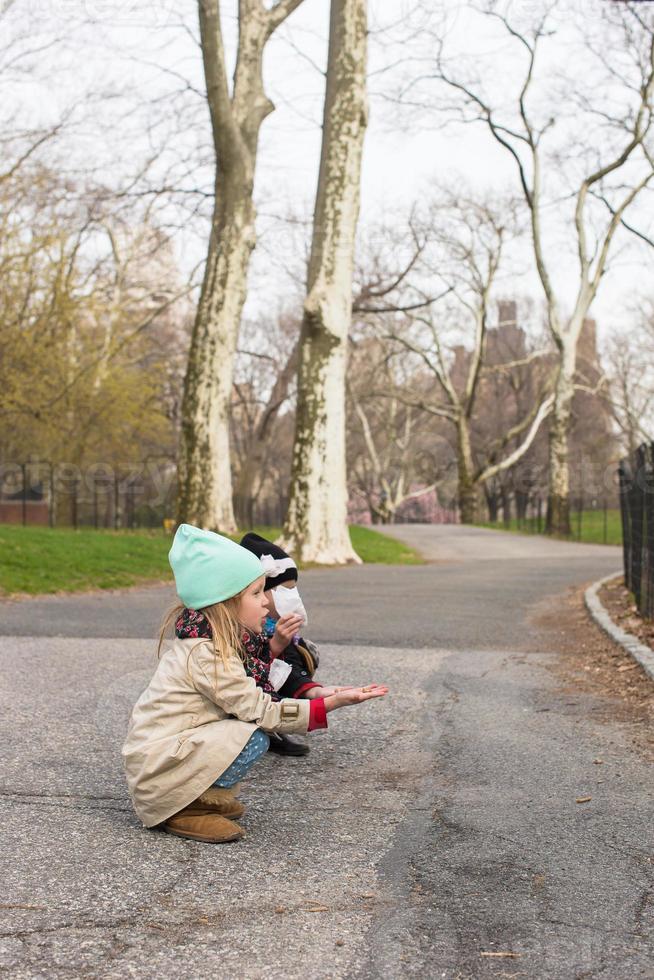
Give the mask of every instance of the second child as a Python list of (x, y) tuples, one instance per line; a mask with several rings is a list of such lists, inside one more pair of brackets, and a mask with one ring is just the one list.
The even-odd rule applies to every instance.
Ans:
[[(314, 699), (331, 695), (345, 689), (340, 687), (327, 687), (314, 678), (319, 664), (319, 651), (315, 644), (300, 635), (300, 631), (307, 621), (306, 612), (297, 587), (299, 572), (295, 562), (284, 549), (258, 534), (250, 532), (242, 538), (240, 544), (260, 559), (266, 575), (265, 590), (269, 606), (269, 611), (263, 631), (269, 642), (269, 653), (272, 661), (279, 660), (279, 666), (285, 663), (287, 676), (277, 691), (281, 697)], [(269, 751), (282, 755), (297, 756), (306, 755), (310, 748), (292, 736), (278, 734), (271, 738)]]

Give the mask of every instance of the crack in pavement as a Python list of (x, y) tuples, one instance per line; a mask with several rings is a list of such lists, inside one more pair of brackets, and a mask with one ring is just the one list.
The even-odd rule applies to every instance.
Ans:
[[(407, 815), (397, 829), (393, 841), (380, 862), (378, 874), (381, 885), (395, 897), (395, 902), (386, 904), (389, 911), (373, 918), (366, 935), (367, 958), (361, 963), (355, 964), (347, 975), (347, 979), (389, 976), (402, 976), (400, 957), (401, 944), (396, 941), (397, 933), (402, 931), (409, 915), (412, 898), (410, 877), (411, 857), (424, 838), (431, 824), (433, 812), (431, 774), (440, 737), (439, 721), (451, 712), (458, 699), (458, 692), (451, 681), (443, 678), (439, 668), (431, 672), (423, 685), (426, 696), (425, 702), (434, 714), (434, 724), (429, 726), (421, 725), (418, 731), (430, 733), (420, 738), (418, 752), (412, 761), (414, 767), (422, 761), (424, 765), (419, 792)], [(436, 697), (439, 689), (447, 692), (445, 697)]]
[(60, 793), (52, 793), (2, 789), (0, 792), (0, 799), (5, 798), (23, 798), (31, 800), (35, 799), (72, 800), (85, 800), (107, 802), (129, 802), (125, 795), (117, 796), (113, 796), (98, 794), (79, 794), (62, 792)]
[(654, 886), (649, 883), (642, 892), (636, 905), (634, 920), (637, 929), (637, 933), (640, 935), (644, 926), (644, 914), (654, 890)]
[(100, 812), (115, 813), (119, 812), (128, 813), (133, 812), (131, 805), (127, 804), (112, 806), (105, 802), (93, 804), (91, 800), (76, 803), (72, 800), (68, 802), (54, 798), (52, 800), (44, 799), (34, 800), (26, 798), (8, 798), (3, 801), (10, 806), (17, 807), (26, 807), (53, 810), (57, 809), (66, 810), (72, 809), (82, 812)]

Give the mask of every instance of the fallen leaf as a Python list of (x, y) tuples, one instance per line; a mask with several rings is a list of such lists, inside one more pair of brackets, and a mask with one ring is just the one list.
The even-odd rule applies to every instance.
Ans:
[(603, 764), (603, 759), (599, 758), (597, 758), (593, 760), (593, 764), (598, 764), (596, 765)]
[(279, 906), (275, 908), (275, 913), (278, 914), (284, 914), (286, 910), (283, 906)]
[(588, 802), (592, 800), (592, 796), (585, 796), (587, 797), (582, 797), (576, 798), (576, 803), (584, 803)]
[(330, 911), (329, 907), (325, 906), (315, 906), (308, 908), (303, 909), (309, 912), (326, 912)]
[(344, 941), (341, 939), (339, 939), (335, 941), (335, 945), (340, 947), (344, 946)]
[(626, 664), (628, 665), (623, 665), (617, 668), (618, 672), (622, 672), (629, 671), (635, 669), (640, 665), (636, 664)]

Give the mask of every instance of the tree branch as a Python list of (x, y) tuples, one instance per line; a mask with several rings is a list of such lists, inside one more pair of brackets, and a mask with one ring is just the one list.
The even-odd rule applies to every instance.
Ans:
[(279, 26), (299, 7), (303, 0), (278, 0), (278, 2), (272, 7), (268, 13), (267, 19), (266, 38), (270, 37)]
[(220, 0), (199, 0), (199, 19), (203, 60), (208, 102), (216, 151), (221, 158), (229, 155), (235, 148), (240, 147), (241, 139), (235, 122), (229, 88), (221, 23)]
[(475, 482), (482, 483), (498, 473), (508, 469), (517, 463), (527, 452), (534, 440), (543, 421), (551, 412), (554, 402), (554, 397), (552, 393), (540, 406), (538, 412), (524, 441), (517, 449), (504, 459), (497, 463), (488, 466), (476, 475)]

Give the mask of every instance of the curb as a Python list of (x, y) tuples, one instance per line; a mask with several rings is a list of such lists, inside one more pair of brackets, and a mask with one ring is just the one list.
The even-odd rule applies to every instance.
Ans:
[(654, 681), (654, 651), (640, 642), (634, 635), (627, 632), (614, 623), (598, 596), (600, 587), (624, 573), (620, 571), (607, 576), (594, 583), (585, 592), (585, 604), (593, 620), (608, 634), (610, 638), (628, 652), (631, 657), (642, 667), (650, 678)]

